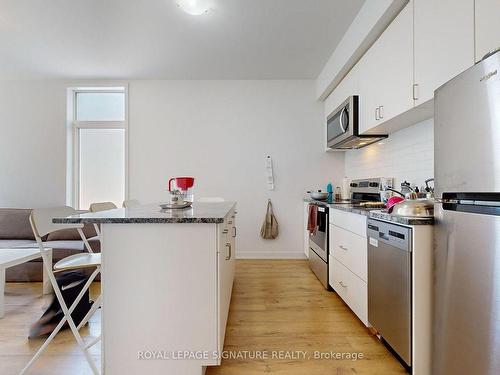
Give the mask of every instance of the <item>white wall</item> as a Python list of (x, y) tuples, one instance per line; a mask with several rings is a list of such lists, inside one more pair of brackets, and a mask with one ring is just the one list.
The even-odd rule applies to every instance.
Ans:
[[(191, 175), (196, 177), (196, 196), (219, 196), (238, 202), (238, 256), (253, 257), (299, 257), (302, 253), (302, 196), (305, 188), (324, 187), (329, 180), (339, 181), (343, 175), (344, 163), (342, 154), (325, 153), (323, 142), (324, 123), (321, 104), (314, 101), (314, 81), (132, 81), (129, 86), (130, 150), (130, 197), (144, 201), (166, 200), (167, 180), (169, 176)], [(281, 231), (279, 239), (271, 241), (261, 239), (259, 235), (268, 197), (272, 199)], [(274, 160), (276, 190), (271, 192), (266, 189), (265, 157), (270, 154)]]
[(351, 179), (382, 176), (395, 178), (395, 185), (398, 190), (401, 182), (405, 180), (418, 186), (423, 186), (425, 180), (434, 176), (434, 146), (433, 119), (429, 119), (394, 133), (380, 145), (376, 144), (357, 150), (347, 151), (345, 157), (345, 173)]
[[(321, 104), (315, 101), (315, 81), (129, 81), (129, 152), (129, 197), (146, 202), (165, 200), (168, 176), (191, 175), (196, 177), (196, 196), (219, 196), (238, 201), (238, 247), (239, 255), (258, 257), (299, 257), (303, 254), (302, 212), (302, 197), (305, 189), (325, 186), (328, 181), (339, 181), (344, 174), (344, 154), (323, 152), (324, 121)], [(66, 87), (85, 86), (86, 82), (42, 81), (0, 81), (0, 207), (31, 207), (65, 204), (66, 148)], [(268, 197), (273, 200), (281, 231), (280, 237), (273, 241), (265, 241), (258, 237)], [(276, 191), (266, 191), (264, 159), (269, 154), (274, 158), (276, 178)], [(100, 82), (90, 82), (89, 86), (97, 86)]]
[(46, 205), (60, 205), (65, 203), (66, 134), (66, 91), (61, 85), (44, 81), (1, 81), (0, 86), (0, 207), (30, 207)]

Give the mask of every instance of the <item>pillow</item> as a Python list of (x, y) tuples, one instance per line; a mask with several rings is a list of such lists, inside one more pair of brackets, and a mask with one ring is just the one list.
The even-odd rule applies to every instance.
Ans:
[[(47, 241), (70, 240), (82, 240), (78, 233), (77, 229), (62, 229), (48, 234)], [(87, 239), (90, 238), (95, 237), (97, 234), (93, 225), (94, 224), (84, 224), (84, 226), (82, 229), (84, 234)]]
[(0, 239), (26, 239), (33, 240), (35, 239), (29, 220), (31, 209), (0, 208)]

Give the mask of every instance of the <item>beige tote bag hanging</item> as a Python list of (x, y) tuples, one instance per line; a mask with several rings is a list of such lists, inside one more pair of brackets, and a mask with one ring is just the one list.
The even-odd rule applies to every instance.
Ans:
[(265, 239), (275, 239), (278, 237), (279, 231), (278, 227), (278, 223), (274, 215), (271, 201), (269, 198), (267, 206), (267, 210), (264, 222), (261, 229), (261, 237)]

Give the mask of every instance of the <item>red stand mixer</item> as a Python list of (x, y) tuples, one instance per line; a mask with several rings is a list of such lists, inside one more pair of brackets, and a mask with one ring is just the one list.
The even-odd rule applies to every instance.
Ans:
[(168, 185), (168, 189), (171, 195), (172, 194), (180, 193), (184, 201), (193, 202), (194, 200), (194, 193), (193, 188), (195, 179), (192, 177), (174, 177), (169, 179)]

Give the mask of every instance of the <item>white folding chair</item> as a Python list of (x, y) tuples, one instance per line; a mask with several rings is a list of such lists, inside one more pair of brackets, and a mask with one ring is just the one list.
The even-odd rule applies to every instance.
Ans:
[[(90, 212), (97, 212), (109, 210), (114, 209), (118, 208), (117, 207), (114, 203), (110, 202), (99, 202), (97, 203), (92, 203), (89, 208)], [(98, 225), (94, 223), (94, 228), (96, 232), (97, 236), (101, 237), (100, 236), (100, 230)]]
[(134, 199), (129, 199), (131, 200), (127, 200), (123, 201), (123, 208), (130, 208), (140, 206), (140, 202), (139, 201)]
[[(101, 254), (93, 252), (82, 230), (84, 224), (56, 224), (52, 223), (52, 217), (65, 217), (78, 213), (71, 207), (62, 206), (52, 208), (34, 209), (29, 218), (36, 241), (40, 250), (43, 263), (52, 286), (64, 314), (64, 316), (54, 330), (25, 367), (21, 370), (20, 374), (25, 374), (26, 372), (42, 353), (60, 330), (66, 321), (67, 322), (79, 346), (83, 352), (94, 374), (100, 373), (88, 351), (88, 349), (98, 342), (101, 336), (86, 344), (80, 335), (78, 329), (86, 323), (92, 314), (100, 306), (101, 296), (94, 303), (91, 309), (77, 328), (72, 318), (71, 314), (101, 269)], [(84, 242), (87, 253), (81, 253), (72, 255), (62, 259), (53, 266), (51, 261), (48, 257), (41, 238), (46, 235), (57, 230), (75, 228)], [(54, 273), (67, 270), (82, 269), (95, 268), (88, 280), (71, 306), (67, 307), (56, 280)]]

